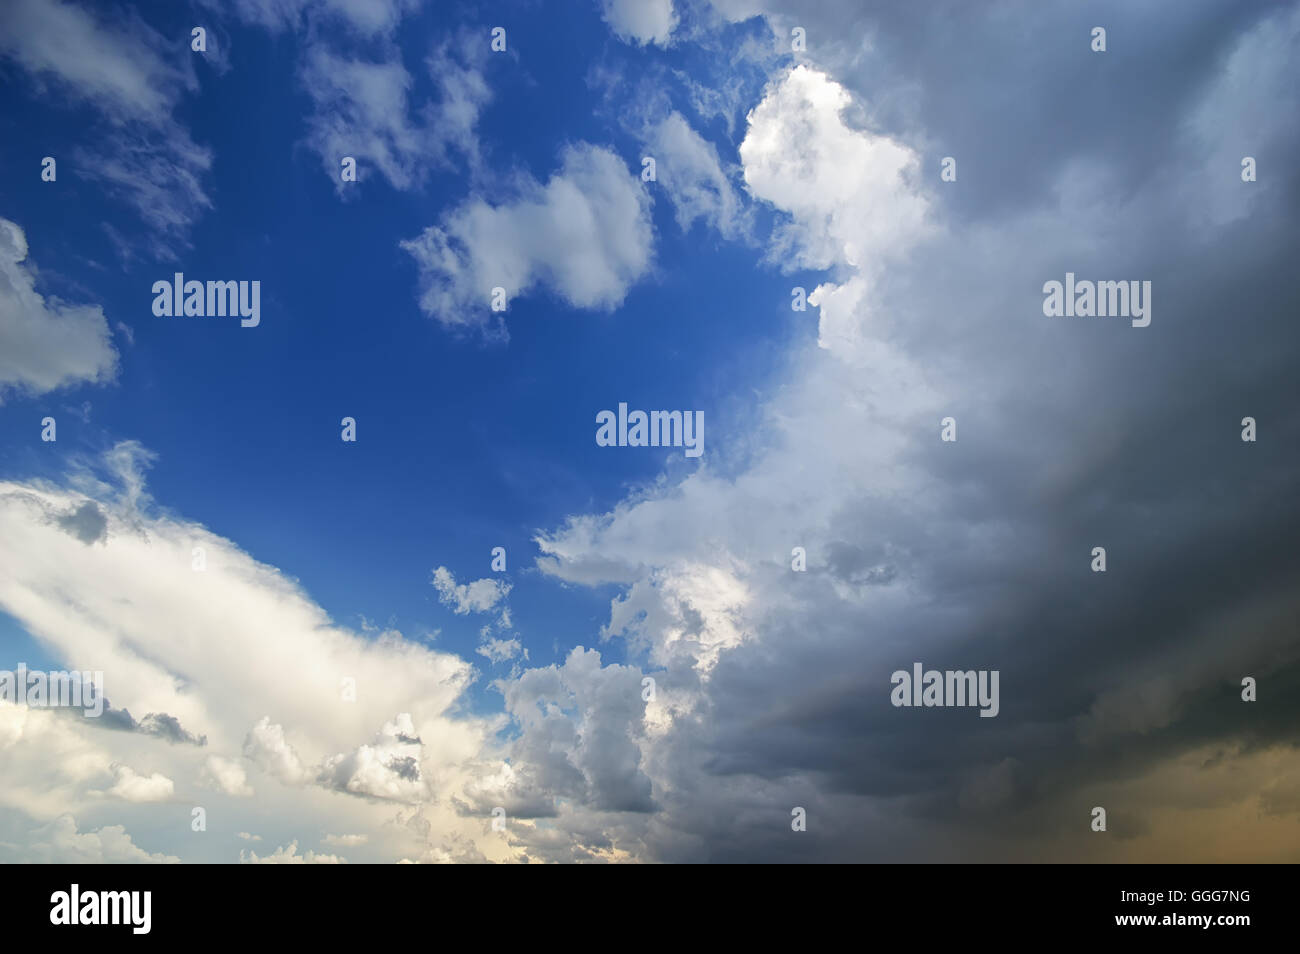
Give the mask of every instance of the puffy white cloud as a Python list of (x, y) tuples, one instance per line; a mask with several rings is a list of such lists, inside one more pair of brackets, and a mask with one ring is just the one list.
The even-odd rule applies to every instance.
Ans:
[(4, 814), (49, 820), (61, 814), (78, 810), (87, 804), (87, 793), (111, 774), (112, 754), (102, 743), (110, 741), (106, 733), (95, 737), (79, 729), (78, 723), (51, 709), (36, 709), (0, 701), (0, 767), (6, 772), (7, 782), (0, 789), (0, 804), (9, 810)]
[(207, 758), (204, 767), (204, 779), (226, 794), (238, 797), (251, 797), (255, 791), (248, 783), (246, 772), (238, 761), (214, 755)]
[(505, 662), (525, 652), (519, 639), (488, 638), (474, 651), (494, 663)]
[[(124, 710), (170, 714), (190, 732), (207, 736), (209, 748), (171, 744), (156, 734), (114, 731), (75, 714), (0, 704), (0, 768), (10, 780), (0, 791), (5, 815), (46, 821), (58, 814), (116, 810), (134, 831), (165, 825), (157, 816), (130, 814), (139, 797), (194, 796), (211, 811), (218, 803), (232, 830), (255, 830), (285, 845), (304, 822), (324, 831), (383, 832), (364, 847), (374, 861), (420, 856), (459, 837), (474, 843), (485, 837), (481, 820), (460, 816), (451, 801), (489, 765), (494, 721), (464, 714), (457, 705), (474, 672), (469, 662), (390, 632), (370, 636), (339, 627), (287, 577), (197, 524), (153, 512), (141, 469), (149, 455), (129, 443), (61, 484), (0, 481), (0, 607), (67, 667), (103, 671), (106, 695)], [(92, 500), (106, 522), (101, 540), (89, 546), (57, 521)], [(424, 799), (430, 828), (385, 828), (401, 799)], [(217, 839), (176, 844), (177, 854), (231, 861)], [(512, 853), (500, 838), (484, 841), (482, 853), (499, 861)], [(191, 549), (203, 545), (208, 565), (203, 573), (192, 570)], [(340, 698), (342, 679), (355, 679), (356, 701)], [(244, 753), (237, 764), (223, 754)]]
[(161, 853), (149, 853), (136, 846), (122, 825), (107, 825), (93, 831), (79, 832), (77, 820), (71, 814), (63, 814), (30, 832), (26, 842), (10, 860), (42, 864), (110, 864), (177, 863), (179, 858)]
[[(332, 625), (323, 612), (278, 571), (253, 560), (229, 542), (196, 525), (139, 512), (149, 504), (138, 470), (139, 456), (120, 444), (113, 454), (122, 473), (109, 484), (83, 481), (109, 522), (104, 543), (90, 548), (48, 518), (74, 509), (89, 499), (81, 493), (55, 487), (0, 483), (0, 520), (5, 542), (0, 547), (0, 604), (60, 653), (99, 660), (113, 704), (136, 711), (169, 712), (220, 751), (239, 749), (250, 734), (256, 751), (270, 751), (290, 739), (306, 765), (336, 750), (336, 740), (352, 731), (365, 738), (407, 698), (414, 718), (435, 718), (454, 702), (471, 675), (466, 662), (389, 634), (370, 640)], [(57, 598), (62, 587), (42, 583), (67, 573), (82, 581), (76, 605)], [(354, 678), (360, 690), (356, 704), (338, 702), (342, 678)], [(208, 570), (196, 574), (191, 567), (192, 547), (204, 546)]]
[(360, 746), (351, 753), (336, 755), (325, 760), (318, 773), (318, 780), (326, 786), (356, 795), (410, 802), (421, 801), (430, 794), (426, 781), (421, 775), (422, 747), (409, 714), (403, 713), (382, 727), (371, 742)]
[(415, 258), (421, 271), (421, 309), (448, 327), (505, 334), (500, 318), (489, 311), (493, 287), (504, 288), (508, 302), (543, 285), (577, 308), (611, 309), (622, 303), (630, 286), (651, 268), (652, 232), (649, 196), (621, 158), (607, 149), (583, 143), (565, 148), (560, 168), (544, 186), (523, 174), (512, 198), (495, 204), (478, 195), (444, 215), (439, 224), (400, 245)]
[(311, 850), (301, 855), (297, 854), (298, 841), (292, 841), (287, 847), (283, 846), (277, 848), (271, 855), (260, 857), (254, 852), (250, 850), (246, 852), (241, 849), (240, 856), (240, 862), (246, 864), (345, 864), (347, 860), (337, 855), (327, 854), (319, 854)]
[(302, 784), (308, 779), (309, 773), (291, 744), (286, 740), (284, 730), (281, 725), (271, 723), (269, 717), (263, 717), (250, 731), (244, 742), (243, 755), (264, 771), (290, 785)]
[(35, 291), (35, 269), (28, 261), (28, 246), (24, 230), (16, 223), (0, 217), (0, 343), (0, 397), (6, 388), (40, 394), (73, 384), (110, 382), (116, 375), (118, 358), (102, 308), (97, 305), (71, 305), (54, 298), (47, 300)]
[(919, 160), (915, 152), (892, 138), (849, 127), (843, 118), (852, 96), (843, 86), (819, 70), (801, 64), (773, 83), (761, 103), (750, 112), (748, 130), (740, 149), (745, 181), (752, 193), (790, 215), (790, 222), (776, 233), (770, 255), (798, 267), (821, 269), (841, 264), (860, 269), (870, 268), (910, 247), (924, 234), (928, 203), (912, 180)]
[(160, 773), (153, 773), (148, 776), (143, 776), (127, 765), (117, 764), (113, 766), (115, 774), (115, 782), (104, 794), (130, 802), (155, 802), (169, 800), (174, 793), (175, 787), (173, 781)]
[(748, 636), (745, 610), (752, 600), (738, 568), (727, 568), (701, 562), (681, 564), (655, 571), (648, 579), (637, 581), (624, 596), (613, 601), (609, 622), (603, 635), (617, 634), (648, 650), (652, 663), (667, 666), (678, 660), (706, 673), (715, 666), (721, 654), (741, 645)]
[(619, 38), (643, 46), (652, 43), (667, 47), (671, 34), (679, 21), (672, 0), (600, 0), (604, 20)]
[(433, 572), (432, 583), (438, 592), (440, 600), (444, 605), (451, 606), (455, 613), (463, 615), (472, 612), (489, 612), (507, 597), (511, 588), (510, 584), (489, 578), (478, 579), (465, 584), (457, 584), (451, 572), (445, 567), (439, 566)]
[(760, 104), (749, 114), (749, 127), (739, 150), (749, 191), (789, 216), (775, 231), (768, 255), (785, 268), (835, 269), (848, 277), (842, 283), (828, 282), (816, 287), (807, 300), (820, 311), (819, 344), (848, 362), (896, 378), (895, 385), (923, 389), (918, 370), (888, 339), (887, 327), (879, 320), (874, 290), (883, 267), (899, 260), (932, 232), (928, 200), (916, 181), (918, 158), (914, 150), (888, 137), (849, 127), (844, 118), (853, 98), (843, 86), (817, 69), (800, 64), (771, 85)]

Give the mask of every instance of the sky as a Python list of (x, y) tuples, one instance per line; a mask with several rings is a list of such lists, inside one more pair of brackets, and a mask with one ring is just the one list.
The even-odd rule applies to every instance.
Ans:
[[(1300, 861), (1300, 533), (1297, 295), (1300, 5), (1282, 2), (865, 4), (843, 0), (517, 0), (489, 5), (408, 0), (187, 0), (178, 4), (8, 0), (0, 20), (0, 668), (102, 672), (103, 714), (0, 700), (0, 860), (51, 863)], [(895, 674), (923, 670), (997, 673), (997, 706), (898, 704)], [(702, 421), (699, 446), (607, 446), (597, 416), (624, 406)], [(189, 281), (258, 283), (257, 315), (158, 314), (176, 272)], [(1049, 282), (1135, 282), (1147, 316), (1049, 315)]]

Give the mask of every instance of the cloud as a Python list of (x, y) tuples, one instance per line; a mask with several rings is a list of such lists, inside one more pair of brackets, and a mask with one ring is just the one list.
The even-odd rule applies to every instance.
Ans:
[(34, 77), (58, 83), (65, 91), (91, 102), (118, 121), (136, 117), (158, 123), (169, 117), (177, 87), (192, 88), (193, 73), (169, 62), (167, 40), (135, 16), (97, 19), (83, 6), (61, 0), (11, 0), (0, 12), (0, 53), (13, 59)]
[(243, 755), (264, 771), (290, 785), (300, 785), (307, 780), (309, 773), (291, 744), (286, 740), (283, 726), (270, 723), (269, 717), (263, 717), (250, 731), (244, 742)]
[(100, 541), (106, 536), (107, 520), (93, 501), (86, 501), (74, 510), (66, 514), (57, 517), (56, 521), (61, 528), (88, 545)]
[(204, 780), (226, 794), (237, 797), (250, 797), (254, 795), (254, 790), (248, 783), (247, 776), (243, 767), (239, 762), (219, 756), (213, 755), (206, 760), (204, 767)]
[(422, 801), (430, 793), (419, 769), (423, 756), (421, 740), (417, 737), (410, 715), (403, 713), (384, 725), (369, 744), (362, 745), (352, 752), (333, 756), (325, 761), (318, 772), (318, 783), (336, 790), (367, 797), (412, 802)]
[(47, 299), (35, 291), (37, 271), (28, 261), (28, 243), (23, 229), (12, 221), (0, 217), (0, 339), (5, 343), (0, 352), (0, 398), (7, 389), (38, 395), (82, 383), (99, 384), (114, 380), (118, 367), (118, 358), (102, 308), (98, 305), (70, 305), (56, 298)]
[(293, 841), (286, 847), (277, 847), (272, 855), (260, 857), (254, 852), (241, 850), (240, 855), (240, 863), (245, 864), (345, 864), (347, 860), (337, 855), (321, 854), (309, 850), (303, 855), (297, 854), (297, 841)]
[(499, 615), (495, 621), (484, 625), (479, 632), (483, 643), (475, 650), (494, 664), (504, 662), (521, 655), (527, 660), (528, 653), (517, 638), (492, 637), (492, 630), (509, 630), (513, 625), (511, 611), (505, 600), (511, 590), (511, 584), (490, 578), (485, 578), (458, 585), (448, 568), (439, 566), (434, 572), (432, 582), (439, 594), (440, 601), (459, 615), (491, 612), (500, 607)]
[(135, 732), (164, 739), (171, 744), (185, 744), (202, 747), (206, 745), (206, 737), (191, 733), (183, 728), (178, 719), (165, 713), (147, 713), (138, 723), (128, 710), (113, 708), (109, 699), (105, 698), (103, 712), (96, 716), (84, 716), (92, 720), (89, 724), (96, 727), (120, 731)]
[[(452, 801), (492, 759), (493, 721), (464, 713), (458, 706), (474, 672), (469, 662), (393, 633), (363, 634), (339, 626), (291, 580), (200, 525), (154, 511), (142, 470), (150, 455), (138, 445), (126, 443), (59, 483), (49, 481), (0, 481), (0, 608), (41, 643), (48, 657), (69, 668), (99, 669), (118, 711), (160, 714), (137, 724), (157, 731), (101, 731), (90, 720), (0, 703), (0, 756), (10, 781), (0, 792), (5, 817), (46, 822), (59, 813), (82, 814), (115, 805), (134, 828), (166, 830), (156, 815), (132, 815), (135, 799), (161, 797), (174, 778), (172, 797), (184, 795), (186, 779), (205, 785), (209, 813), (218, 805), (234, 830), (255, 830), (286, 845), (297, 827), (308, 823), (323, 831), (388, 832), (365, 847), (374, 860), (415, 857), (457, 835), (498, 861), (511, 856), (510, 847), (455, 811)], [(90, 547), (60, 527), (52, 516), (74, 512), (91, 499), (108, 524), (103, 540)], [(385, 828), (405, 799), (421, 799), (434, 826), (428, 831)], [(219, 860), (207, 842), (176, 844), (173, 853)], [(206, 549), (207, 570), (192, 570), (191, 550), (196, 544)], [(206, 738), (208, 747), (164, 744), (180, 736)], [(355, 702), (340, 698), (343, 678), (355, 679)]]
[(306, 144), (319, 156), (324, 170), (341, 198), (353, 196), (358, 185), (342, 181), (342, 159), (355, 158), (357, 183), (364, 182), (377, 171), (393, 188), (404, 191), (421, 187), (433, 169), (453, 167), (453, 157), (461, 157), (476, 170), (480, 153), (476, 127), (480, 113), (491, 99), (491, 91), (480, 70), (487, 51), (466, 33), (440, 43), (426, 59), (427, 72), (439, 95), (415, 104), (417, 80), (405, 66), (396, 36), (402, 20), (419, 6), (415, 0), (237, 0), (232, 11), (242, 21), (274, 32), (295, 31), (301, 37), (300, 83), (314, 105), (306, 121)]
[(520, 736), (512, 746), (510, 763), (493, 778), (485, 778), (469, 793), (479, 811), (498, 804), (514, 817), (542, 817), (553, 813), (556, 799), (576, 800), (600, 811), (645, 813), (655, 811), (650, 779), (641, 769), (641, 751), (638, 740), (643, 731), (642, 674), (636, 668), (613, 665), (602, 667), (600, 652), (576, 646), (561, 665), (527, 670), (517, 678), (497, 684), (505, 696), (506, 710), (520, 727)]
[(353, 847), (365, 844), (368, 840), (368, 836), (364, 834), (346, 834), (342, 835), (326, 834), (322, 840), (324, 844), (332, 846), (345, 847)]
[(326, 169), (341, 190), (340, 161), (343, 156), (357, 157), (359, 162), (372, 164), (398, 189), (410, 188), (415, 182), (425, 143), (417, 130), (407, 124), (408, 94), (412, 79), (400, 62), (371, 63), (341, 57), (320, 46), (310, 49), (303, 70), (303, 84), (315, 103), (315, 113), (309, 120), (309, 142), (320, 155)]
[(749, 115), (749, 128), (739, 150), (749, 191), (788, 216), (774, 231), (767, 258), (782, 263), (782, 268), (834, 269), (848, 277), (843, 283), (825, 282), (809, 293), (808, 302), (819, 309), (819, 344), (859, 367), (871, 365), (912, 394), (924, 389), (918, 368), (899, 349), (888, 346), (875, 314), (878, 305), (874, 290), (882, 269), (899, 259), (930, 233), (929, 200), (914, 181), (919, 163), (917, 153), (892, 138), (849, 127), (844, 114), (853, 101), (849, 91), (825, 74), (802, 64), (772, 83), (762, 101)]
[(503, 287), (508, 303), (542, 286), (554, 292), (574, 308), (610, 310), (622, 303), (630, 286), (649, 271), (653, 254), (649, 196), (619, 157), (609, 150), (583, 143), (565, 148), (559, 169), (544, 186), (523, 174), (512, 198), (494, 205), (478, 195), (443, 216), (439, 224), (425, 229), (418, 237), (400, 243), (420, 267), (421, 310), (449, 328), (505, 335), (501, 317), (490, 312), (492, 288)]
[(213, 155), (210, 149), (196, 145), (181, 125), (169, 120), (159, 124), (116, 131), (107, 135), (100, 146), (83, 146), (78, 153), (81, 168), (87, 178), (102, 180), (109, 192), (134, 207), (143, 221), (155, 233), (150, 243), (151, 254), (164, 259), (174, 259), (176, 251), (189, 247), (189, 230), (212, 205), (203, 185), (205, 175), (212, 167)]
[[(523, 728), (509, 768), (482, 792), (552, 812), (545, 826), (512, 825), (514, 842), (531, 857), (590, 861), (627, 854), (670, 860), (1190, 859), (1177, 831), (1249, 832), (1214, 858), (1282, 857), (1259, 801), (1287, 812), (1291, 789), (1264, 781), (1295, 774), (1292, 699), (1270, 712), (1239, 700), (1239, 675), (1260, 673), (1288, 693), (1300, 677), (1294, 637), (1297, 506), (1282, 490), (1300, 477), (1289, 443), (1267, 458), (1240, 453), (1238, 405), (1265, 406), (1288, 440), (1300, 424), (1285, 384), (1300, 343), (1287, 321), (1296, 230), (1280, 208), (1241, 189), (1237, 162), (1201, 162), (1224, 114), (1286, 81), (1276, 36), (1293, 36), (1293, 10), (1258, 24), (1209, 2), (1166, 38), (1117, 62), (1127, 82), (1096, 87), (1094, 62), (1056, 49), (1011, 51), (972, 13), (943, 33), (971, 38), (954, 48), (924, 12), (831, 4), (807, 23), (819, 53), (776, 75), (751, 113), (740, 154), (750, 195), (777, 215), (767, 259), (782, 268), (830, 272), (810, 298), (819, 322), (817, 342), (795, 346), (753, 413), (717, 442), (721, 460), (738, 447), (743, 465), (709, 466), (636, 492), (604, 513), (578, 514), (538, 538), (540, 570), (570, 583), (618, 585), (605, 631), (657, 680), (659, 695), (629, 727), (656, 812), (612, 812), (594, 798), (578, 759), (585, 724), (557, 674), (523, 673), (508, 708)], [(1156, 339), (1127, 328), (1044, 322), (1039, 288), (1064, 271), (1153, 278), (1169, 323)], [(941, 667), (1000, 669), (1003, 707), (997, 719), (971, 720), (950, 709), (926, 719), (888, 705), (889, 673), (916, 660)], [(1222, 309), (1243, 295), (1253, 302), (1251, 343), (1222, 361)], [(968, 95), (937, 95), (926, 77), (939, 69), (938, 90), (994, 48), (997, 80)], [(1121, 804), (1125, 840), (1091, 841), (1077, 805)], [(1261, 152), (1295, 148), (1295, 125), (1275, 112), (1250, 133)], [(1266, 501), (1242, 499), (1227, 521), (1208, 517), (1221, 486), (1263, 487)], [(1126, 555), (1122, 572), (1089, 573), (1089, 547), (1106, 539)], [(1065, 71), (1046, 89), (1021, 90), (1015, 79), (1040, 68), (1039, 57)], [(1034, 156), (1033, 171), (1004, 184), (992, 171), (1009, 155)], [(1114, 104), (1134, 87), (1147, 91), (1139, 115), (1117, 120)], [(950, 153), (971, 178), (940, 186), (937, 158)], [(787, 818), (800, 805), (819, 823), (792, 842)], [(939, 419), (952, 413), (961, 424), (959, 442), (939, 442)], [(1275, 199), (1300, 193), (1291, 170), (1269, 183)], [(1139, 65), (1155, 59), (1169, 82), (1146, 86)], [(1069, 133), (1088, 115), (1107, 147)], [(1035, 29), (1074, 42), (1054, 11)], [(807, 549), (807, 571), (791, 569), (792, 547)], [(1232, 584), (1220, 575), (1224, 553), (1237, 562)], [(885, 54), (862, 56), (861, 35)]]
[(666, 191), (675, 208), (677, 222), (683, 231), (688, 231), (697, 219), (718, 231), (724, 238), (739, 238), (746, 226), (743, 204), (722, 167), (716, 147), (701, 137), (679, 112), (674, 111), (649, 129), (646, 140), (648, 151), (656, 158), (656, 180)]
[(493, 663), (499, 663), (507, 661), (523, 653), (527, 657), (521, 643), (518, 639), (487, 638), (475, 651)]
[[(1295, 643), (1300, 418), (1291, 381), (1300, 346), (1292, 323), (1297, 141), (1293, 104), (1290, 50), (1300, 15), (1206, 0), (1176, 19), (1112, 3), (1104, 15), (1133, 41), (1098, 67), (1060, 10), (1025, 7), (1035, 45), (1008, 42), (1003, 25), (954, 6), (944, 31), (921, 5), (771, 3), (770, 24), (806, 13), (811, 51), (757, 96), (739, 153), (757, 221), (775, 220), (766, 259), (815, 289), (786, 356), (748, 415), (719, 428), (716, 462), (645, 486), (602, 513), (577, 513), (538, 536), (539, 568), (555, 582), (615, 587), (602, 643), (498, 680), (505, 718), (466, 714), (471, 664), (401, 637), (342, 628), (291, 579), (193, 521), (152, 509), (139, 444), (116, 447), (100, 475), (0, 483), (0, 605), (55, 658), (94, 662), (133, 711), (167, 714), (223, 752), (245, 752), (227, 786), (210, 776), (231, 826), (266, 830), (274, 863), (342, 860), (299, 850), (295, 832), (366, 832), (348, 851), (375, 860), (699, 861), (808, 860), (1294, 860), (1300, 654)], [(611, 151), (579, 145), (546, 186), (526, 177), (503, 199), (480, 190), (411, 244), (431, 312), (452, 326), (488, 331), (487, 292), (513, 274), (512, 294), (549, 290), (577, 307), (611, 307), (650, 266), (648, 194)], [(115, 810), (139, 837), (175, 837), (151, 804), (94, 797), (106, 776), (134, 791), (170, 779), (201, 779), (213, 756), (145, 733), (92, 733), (84, 721), (0, 703), (1, 826), (50, 824), (71, 812)], [(1039, 288), (1065, 271), (1154, 278), (1159, 310), (1148, 330), (1043, 320)], [(1003, 692), (998, 719), (889, 706), (889, 674), (918, 660), (940, 668), (998, 668)], [(693, 177), (665, 187), (679, 214), (720, 227), (727, 208), (708, 150), (678, 127)], [(457, 613), (504, 611), (504, 584), (458, 583), (443, 566), (439, 596)], [(1079, 805), (1111, 805), (1115, 839), (1091, 836)], [(1259, 409), (1270, 437), (1252, 446), (1236, 438), (1242, 408)], [(348, 19), (352, 8), (285, 4), (283, 17)], [(1270, 173), (1250, 190), (1237, 177), (1243, 147)], [(1092, 575), (1087, 552), (1098, 541), (1109, 546), (1111, 571)], [(480, 651), (488, 660), (514, 646), (487, 626)], [(959, 182), (939, 183), (936, 158), (959, 156)], [(938, 421), (949, 413), (960, 421), (960, 441), (940, 443)], [(644, 261), (604, 235), (642, 234)], [(1260, 678), (1260, 702), (1240, 701), (1242, 675)], [(791, 837), (791, 807), (807, 808), (810, 830)], [(206, 575), (189, 569), (196, 541), (210, 554)], [(393, 6), (354, 27), (382, 33)], [(487, 832), (493, 808), (507, 810), (507, 832)], [(340, 679), (355, 679), (356, 702), (340, 699)], [(806, 571), (791, 568), (792, 547), (807, 550)]]
[(451, 572), (445, 567), (439, 566), (434, 570), (432, 583), (439, 594), (440, 601), (445, 605), (452, 607), (456, 614), (461, 615), (473, 612), (489, 612), (505, 599), (511, 589), (511, 584), (489, 578), (479, 579), (466, 584), (457, 584)]
[(918, 157), (912, 150), (891, 138), (852, 128), (843, 119), (852, 97), (842, 85), (816, 69), (800, 65), (775, 82), (749, 117), (749, 127), (739, 151), (744, 167), (744, 179), (751, 192), (789, 215), (789, 221), (775, 232), (769, 257), (788, 259), (788, 267), (823, 269), (841, 263), (856, 268), (868, 268), (895, 251), (913, 245), (924, 229), (928, 201), (908, 179), (917, 172)]
[(184, 93), (198, 89), (188, 46), (170, 41), (133, 14), (120, 17), (97, 16), (83, 6), (61, 0), (15, 0), (0, 7), (0, 55), (16, 62), (41, 89), (50, 88), (96, 108), (107, 125), (84, 138), (76, 151), (79, 175), (104, 182), (109, 191), (134, 207), (151, 231), (150, 248), (158, 257), (174, 257), (175, 249), (187, 246), (190, 227), (211, 204), (202, 182), (212, 163), (211, 151), (196, 144), (173, 115)]
[(141, 719), (139, 730), (145, 733), (163, 738), (171, 743), (181, 743), (199, 746), (206, 745), (206, 738), (202, 736), (197, 736), (185, 730), (176, 718), (165, 713), (148, 713)]
[(172, 780), (157, 772), (144, 777), (127, 765), (119, 764), (112, 766), (116, 776), (113, 786), (104, 794), (130, 802), (150, 802), (167, 801), (173, 796), (175, 787)]
[(416, 7), (418, 0), (235, 0), (233, 7), (236, 14), (244, 21), (262, 26), (274, 32), (299, 28), (305, 20), (315, 20), (331, 25), (341, 25), (363, 37), (385, 36), (393, 32), (405, 14)]
[(427, 71), (437, 86), (439, 99), (424, 106), (423, 117), (434, 134), (431, 150), (435, 159), (444, 166), (450, 166), (452, 155), (459, 154), (465, 158), (472, 173), (477, 173), (480, 160), (480, 146), (477, 128), (480, 116), (492, 99), (492, 91), (482, 72), (486, 53), (469, 34), (463, 33), (455, 41), (440, 45), (426, 60)]
[(87, 794), (112, 773), (113, 755), (98, 742), (106, 737), (101, 733), (95, 739), (82, 729), (81, 720), (61, 717), (58, 710), (31, 708), (0, 701), (0, 754), (8, 779), (6, 786), (0, 788), (0, 802), (7, 810), (2, 814), (12, 819), (27, 818), (48, 821), (62, 814), (87, 808), (102, 796)]
[(111, 864), (178, 863), (180, 858), (160, 853), (149, 853), (136, 846), (122, 825), (107, 825), (93, 831), (80, 832), (75, 818), (69, 814), (63, 814), (30, 832), (26, 843), (19, 851), (20, 856), (9, 860), (43, 864)]
[(432, 168), (450, 165), (452, 153), (458, 153), (477, 163), (478, 145), (475, 130), (479, 114), (491, 97), (490, 91), (480, 71), (457, 61), (446, 44), (429, 58), (429, 71), (440, 91), (440, 99), (427, 103), (413, 115), (409, 101), (414, 80), (400, 60), (400, 52), (394, 47), (383, 60), (370, 61), (334, 51), (321, 42), (311, 42), (306, 50), (301, 81), (313, 101), (314, 111), (308, 120), (308, 144), (317, 152), (339, 195), (348, 195), (350, 186), (341, 177), (341, 159), (346, 156), (357, 159), (357, 180), (364, 181), (375, 168), (395, 189), (406, 190), (421, 185)]
[(662, 46), (667, 46), (678, 19), (672, 0), (600, 0), (603, 19), (620, 39), (643, 46), (653, 43)]

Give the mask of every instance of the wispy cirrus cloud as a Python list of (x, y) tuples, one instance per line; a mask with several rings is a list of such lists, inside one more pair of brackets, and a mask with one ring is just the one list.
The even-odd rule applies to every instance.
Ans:
[(212, 205), (205, 181), (213, 161), (211, 150), (194, 142), (188, 130), (175, 117), (183, 96), (198, 89), (188, 37), (166, 38), (132, 12), (121, 16), (65, 0), (15, 0), (0, 7), (0, 55), (19, 66), (48, 99), (56, 96), (95, 107), (102, 121), (75, 153), (80, 174), (97, 181), (133, 209), (147, 227), (144, 242), (157, 257), (169, 258), (188, 246), (190, 229)]

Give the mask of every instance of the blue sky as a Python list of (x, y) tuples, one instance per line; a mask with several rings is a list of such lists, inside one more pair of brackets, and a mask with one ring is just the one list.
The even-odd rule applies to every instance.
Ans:
[[(103, 190), (78, 179), (71, 161), (52, 188), (14, 190), (9, 214), (27, 228), (31, 247), (62, 250), (56, 269), (42, 270), (43, 292), (73, 300), (92, 287), (110, 319), (131, 329), (114, 385), (9, 397), (0, 428), (9, 473), (59, 473), (68, 455), (96, 455), (122, 439), (136, 439), (157, 455), (148, 476), (151, 493), (169, 509), (243, 543), (250, 554), (291, 574), (337, 619), (432, 634), (455, 653), (473, 654), (479, 627), (442, 607), (428, 581), (433, 566), (446, 565), (461, 577), (487, 575), (492, 546), (506, 546), (518, 631), (534, 662), (552, 663), (574, 646), (596, 641), (612, 592), (561, 587), (524, 572), (537, 554), (531, 536), (574, 513), (610, 508), (632, 487), (653, 479), (679, 451), (611, 452), (594, 444), (594, 415), (605, 407), (690, 407), (717, 421), (731, 397), (763, 385), (795, 329), (787, 306), (789, 282), (775, 269), (755, 268), (755, 250), (677, 228), (668, 202), (656, 204), (654, 268), (619, 309), (590, 313), (545, 293), (520, 300), (508, 311), (509, 343), (449, 333), (421, 315), (414, 300), (415, 270), (396, 245), (467, 196), (464, 164), (436, 170), (422, 190), (398, 191), (373, 173), (341, 197), (302, 138), (306, 95), (297, 87), (294, 40), (236, 25), (224, 73), (195, 56), (200, 89), (180, 110), (195, 140), (216, 150), (207, 194), (213, 206), (189, 234), (194, 246), (170, 264), (129, 248), (134, 224)], [(592, 66), (629, 74), (646, 54), (613, 38), (594, 7), (563, 17), (526, 3), (509, 12), (509, 54), (483, 60), (494, 99), (479, 116), (479, 133), (491, 172), (505, 177), (520, 168), (545, 181), (566, 143), (607, 142), (638, 172), (643, 151), (610, 109), (592, 110)], [(192, 278), (261, 277), (265, 319), (254, 330), (230, 322), (156, 319), (149, 286), (177, 270)], [(21, 107), (5, 117), (27, 149), (5, 151), (3, 174), (13, 182), (44, 155), (73, 155), (94, 115), (36, 98), (30, 78), (8, 76)], [(491, 26), (477, 10), (417, 10), (398, 38), (403, 60), (418, 65), (426, 48), (443, 36), (486, 47)], [(183, 34), (190, 19), (170, 4), (145, 5), (137, 10), (155, 29)], [(32, 445), (30, 431), (48, 412), (60, 421), (58, 446)], [(677, 69), (700, 69), (699, 52), (675, 51), (662, 60)], [(357, 445), (341, 442), (339, 421), (349, 414), (360, 422)], [(433, 82), (416, 69), (413, 96), (429, 95)], [(117, 224), (129, 247), (117, 248), (102, 223)], [(85, 422), (63, 410), (90, 402)]]
[[(0, 701), (0, 858), (33, 861), (247, 862), (1000, 861), (1292, 861), (1300, 776), (1295, 757), (1297, 509), (1296, 293), (1297, 5), (1205, 0), (1137, 7), (1127, 3), (863, 4), (850, 0), (596, 0), (479, 5), (398, 0), (192, 0), (181, 3), (9, 0), (0, 24), (0, 665), (102, 670), (112, 714), (94, 718)], [(702, 413), (705, 450), (597, 446), (596, 414), (619, 407)], [(260, 321), (154, 315), (154, 282), (260, 281)], [(1064, 276), (1150, 284), (1150, 319), (1052, 316), (1042, 296)], [(996, 715), (964, 705), (899, 706), (890, 687), (915, 667), (1000, 673)]]

